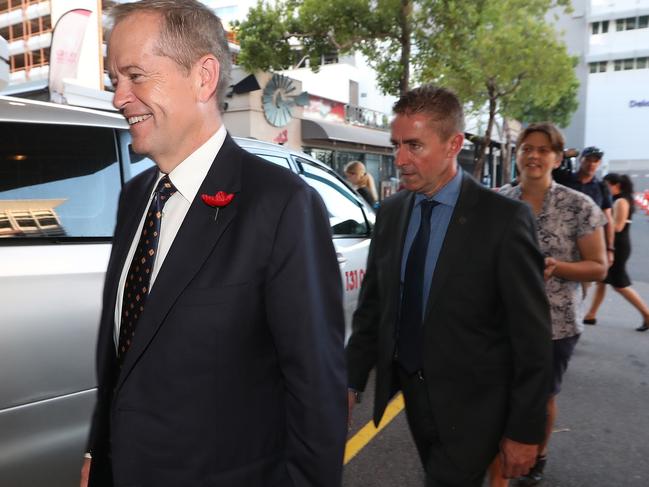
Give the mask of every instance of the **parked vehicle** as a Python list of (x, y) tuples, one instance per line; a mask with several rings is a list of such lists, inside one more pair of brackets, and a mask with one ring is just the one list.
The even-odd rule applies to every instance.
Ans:
[[(94, 355), (104, 274), (108, 262), (120, 188), (127, 180), (154, 164), (151, 160), (131, 153), (128, 125), (120, 114), (0, 96), (0, 487), (57, 487), (76, 485), (95, 397)], [(374, 215), (346, 183), (328, 167), (302, 153), (271, 144), (248, 139), (235, 139), (244, 149), (296, 173), (318, 191), (327, 205), (345, 293), (347, 336), (364, 271)]]

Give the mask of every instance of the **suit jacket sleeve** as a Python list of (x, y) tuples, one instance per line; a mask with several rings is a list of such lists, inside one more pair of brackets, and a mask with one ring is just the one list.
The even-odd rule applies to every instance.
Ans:
[(346, 383), (344, 357), (344, 319), (342, 303), (342, 285), (326, 210), (320, 197), (310, 188), (305, 185), (300, 187), (284, 207), (276, 232), (266, 282), (266, 302), (268, 319), (277, 350), (286, 390), (287, 467), (294, 486), (340, 486), (343, 455), (346, 435)]
[(504, 237), (499, 256), (498, 279), (505, 310), (513, 352), (514, 372), (510, 400), (510, 409), (505, 430), (505, 436), (516, 441), (529, 444), (536, 444), (541, 442), (544, 436), (546, 417), (546, 405), (549, 394), (551, 374), (551, 322), (543, 277), (543, 258), (538, 249), (534, 219), (526, 206), (521, 205), (513, 216)]
[(373, 237), (370, 244), (365, 274), (360, 291), (357, 309), (354, 313), (352, 325), (352, 334), (346, 349), (348, 372), (348, 387), (361, 392), (365, 389), (370, 372), (376, 363), (378, 354), (378, 334), (380, 315), (380, 293), (376, 261), (376, 248), (382, 222), (381, 213), (381, 207), (378, 212)]

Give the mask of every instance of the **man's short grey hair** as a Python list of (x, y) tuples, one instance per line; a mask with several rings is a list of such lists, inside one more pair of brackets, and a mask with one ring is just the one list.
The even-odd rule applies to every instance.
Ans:
[(119, 22), (136, 13), (149, 12), (160, 14), (161, 20), (161, 32), (158, 44), (159, 53), (172, 59), (188, 73), (195, 62), (207, 53), (215, 56), (219, 63), (219, 76), (217, 90), (217, 99), (220, 110), (224, 105), (225, 94), (230, 84), (232, 63), (226, 34), (220, 19), (207, 6), (196, 0), (141, 0), (131, 3), (115, 4), (109, 11), (112, 22), (112, 30)]
[(464, 132), (465, 126), (463, 108), (458, 97), (452, 90), (431, 84), (426, 84), (410, 90), (401, 96), (393, 106), (393, 112), (397, 115), (411, 116), (415, 114), (423, 114), (427, 116), (442, 140), (446, 140), (455, 134)]

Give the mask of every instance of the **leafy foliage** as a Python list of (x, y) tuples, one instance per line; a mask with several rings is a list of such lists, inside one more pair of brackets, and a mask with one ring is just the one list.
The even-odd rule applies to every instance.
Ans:
[(469, 107), (488, 108), (489, 116), (483, 147), (475, 171), (479, 177), (497, 115), (528, 121), (549, 120), (565, 125), (577, 106), (576, 93), (579, 85), (574, 74), (574, 61), (545, 18), (553, 7), (570, 8), (570, 0), (279, 0), (272, 5), (260, 3), (250, 11), (247, 19), (236, 26), (241, 48), (240, 63), (249, 70), (280, 70), (295, 66), (301, 59), (308, 58), (312, 69), (317, 70), (322, 56), (335, 52), (342, 54), (361, 50), (376, 71), (379, 85), (384, 93), (398, 95), (408, 90), (412, 79), (419, 83), (432, 82), (453, 88)]
[(474, 174), (480, 178), (487, 147), (491, 139), (496, 116), (515, 118), (528, 122), (549, 119), (565, 124), (576, 107), (576, 92), (579, 85), (574, 73), (574, 59), (568, 55), (565, 45), (558, 39), (556, 31), (544, 20), (549, 8), (558, 4), (567, 6), (565, 1), (555, 2), (548, 0), (515, 0), (435, 1), (426, 2), (438, 25), (460, 27), (439, 29), (426, 38), (418, 39), (421, 78), (454, 88), (463, 101), (476, 108), (487, 106), (489, 115), (486, 131)]

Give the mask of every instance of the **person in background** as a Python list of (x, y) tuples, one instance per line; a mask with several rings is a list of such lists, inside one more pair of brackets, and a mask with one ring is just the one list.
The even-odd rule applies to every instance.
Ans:
[(149, 156), (157, 164), (129, 181), (121, 191), (111, 255), (106, 273), (97, 349), (97, 400), (80, 481), (80, 487), (165, 487), (192, 486), (265, 487), (269, 486), (340, 487), (346, 433), (347, 395), (344, 355), (344, 319), (341, 282), (326, 209), (319, 195), (298, 177), (241, 149), (227, 133), (219, 111), (229, 84), (231, 59), (225, 32), (219, 18), (199, 0), (147, 0), (117, 4), (111, 12), (114, 25), (108, 39), (108, 65), (115, 90), (113, 104), (129, 122), (134, 151)]
[(628, 176), (614, 173), (610, 173), (603, 178), (609, 187), (614, 200), (613, 215), (615, 234), (614, 246), (615, 250), (615, 257), (613, 265), (609, 269), (606, 279), (602, 282), (598, 282), (590, 308), (585, 317), (584, 322), (589, 321), (596, 325), (596, 316), (605, 296), (606, 284), (610, 285), (641, 313), (644, 322), (635, 330), (641, 332), (649, 330), (649, 308), (635, 290), (631, 288), (631, 282), (626, 269), (626, 264), (631, 253), (630, 228), (632, 216), (634, 212), (633, 185)]
[[(574, 174), (570, 168), (562, 169), (558, 168), (553, 171), (553, 176), (556, 182), (590, 196), (593, 200), (603, 211), (607, 221), (604, 231), (608, 266), (612, 265), (614, 258), (614, 234), (612, 212), (612, 198), (607, 185), (597, 177), (597, 171), (601, 165), (602, 160), (604, 153), (600, 148), (590, 146), (583, 149), (579, 161), (579, 169)], [(586, 320), (584, 324), (592, 324)]]
[[(547, 418), (545, 438), (539, 447), (536, 463), (529, 473), (518, 480), (520, 486), (534, 486), (543, 479), (543, 470), (546, 463), (548, 444), (557, 414), (556, 398), (561, 389), (562, 379), (583, 328), (579, 314), (582, 300), (580, 282), (602, 280), (606, 274), (606, 259), (603, 227), (607, 221), (602, 211), (589, 196), (553, 182), (552, 171), (560, 165), (563, 156), (564, 140), (559, 130), (551, 123), (539, 123), (528, 126), (519, 136), (517, 143), (517, 165), (520, 183), (516, 186), (506, 185), (499, 190), (501, 194), (528, 204), (536, 217), (538, 240), (546, 261), (545, 274), (547, 296), (549, 300), (552, 323), (553, 367), (553, 381), (547, 396)], [(507, 485), (504, 479), (500, 484), (493, 479), (491, 485)]]
[(366, 385), (371, 369), (376, 368), (374, 422), (378, 425), (389, 400), (399, 389), (403, 392), (407, 420), (424, 469), (427, 487), (480, 487), (489, 464), (500, 451), (506, 476), (515, 477), (525, 474), (533, 464), (545, 430), (545, 403), (551, 375), (551, 345), (549, 309), (543, 281), (543, 259), (536, 240), (533, 217), (528, 207), (483, 187), (460, 168), (456, 159), (464, 140), (464, 121), (462, 105), (453, 91), (427, 84), (403, 94), (393, 107), (395, 117), (391, 126), (391, 141), (404, 190), (384, 200), (379, 208), (351, 336), (347, 348), (350, 418), (352, 408)]
[(358, 193), (359, 193), (368, 204), (373, 207), (378, 200), (378, 194), (373, 176), (367, 172), (364, 164), (360, 161), (351, 161), (344, 166), (344, 173), (347, 179)]

